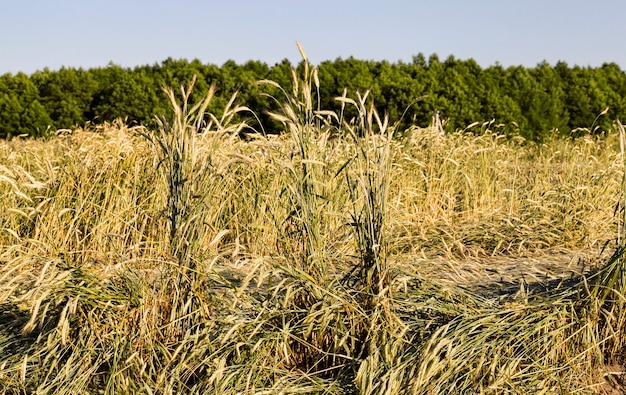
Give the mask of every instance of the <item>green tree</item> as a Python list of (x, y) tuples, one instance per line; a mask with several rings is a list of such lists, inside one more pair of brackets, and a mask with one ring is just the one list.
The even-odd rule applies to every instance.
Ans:
[(41, 98), (41, 102), (52, 119), (54, 128), (68, 128), (85, 123), (89, 114), (92, 100), (98, 88), (98, 84), (93, 78), (91, 73), (80, 69), (62, 68), (58, 71), (51, 71), (47, 69), (35, 73), (30, 77), (37, 87)]
[(548, 64), (542, 63), (534, 69), (529, 69), (521, 66), (509, 67), (506, 71), (506, 84), (504, 88), (508, 96), (512, 98), (519, 106), (522, 118), (517, 121), (519, 125), (521, 135), (533, 141), (542, 141), (552, 130), (567, 130), (567, 112), (563, 104), (564, 94), (557, 74)]
[(95, 70), (96, 78), (101, 88), (94, 97), (91, 110), (91, 118), (102, 121), (111, 121), (119, 118), (132, 122), (141, 123), (152, 120), (159, 102), (154, 86), (154, 79), (146, 72), (142, 70), (133, 71), (111, 64), (107, 68)]
[(511, 97), (506, 89), (507, 82), (506, 72), (501, 65), (497, 65), (486, 68), (482, 74), (482, 82), (484, 86), (484, 93), (481, 98), (481, 105), (483, 117), (483, 121), (489, 121), (494, 120), (498, 124), (505, 124), (504, 133), (516, 133), (519, 131), (517, 125), (523, 118), (519, 104)]
[(403, 131), (415, 122), (416, 109), (421, 105), (420, 98), (424, 96), (424, 84), (419, 78), (415, 78), (412, 74), (412, 66), (402, 63), (392, 64), (385, 61), (376, 64), (374, 76), (378, 86), (377, 89), (378, 92), (374, 98), (380, 113), (388, 113), (389, 117), (392, 122), (399, 122), (398, 128)]
[(565, 95), (562, 82), (556, 69), (551, 66), (546, 62), (542, 62), (529, 71), (536, 82), (536, 91), (532, 92), (537, 96), (534, 104), (539, 104), (539, 107), (533, 107), (528, 115), (531, 125), (544, 133), (552, 131), (561, 135), (566, 135), (570, 132), (569, 125), (569, 115), (565, 105)]
[(412, 82), (410, 96), (411, 102), (405, 105), (412, 104), (411, 109), (413, 114), (410, 120), (410, 124), (426, 126), (431, 122), (433, 111), (432, 101), (433, 97), (433, 82), (430, 78), (430, 73), (427, 60), (424, 54), (420, 53), (412, 58), (412, 63), (406, 66), (408, 77)]
[(35, 85), (25, 73), (19, 73), (14, 76), (10, 74), (5, 74), (0, 77), (0, 138), (9, 138), (16, 135), (25, 134), (35, 137), (44, 136), (52, 122), (44, 107), (39, 101), (39, 93)]
[(597, 96), (599, 92), (603, 92), (603, 97), (595, 102), (597, 106), (593, 117), (597, 117), (603, 109), (608, 107), (609, 111), (606, 116), (597, 119), (597, 123), (602, 130), (607, 130), (612, 127), (612, 123), (614, 119), (623, 119), (626, 114), (626, 74), (614, 63), (604, 63), (601, 67), (594, 70), (594, 86)]

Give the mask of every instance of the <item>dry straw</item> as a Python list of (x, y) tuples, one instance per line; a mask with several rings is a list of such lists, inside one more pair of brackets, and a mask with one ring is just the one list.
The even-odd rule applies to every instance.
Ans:
[[(116, 124), (90, 125), (83, 130), (63, 131), (47, 141), (14, 139), (0, 143), (0, 350), (0, 393), (204, 393), (235, 394), (288, 393), (362, 394), (443, 393), (592, 393), (608, 386), (622, 360), (624, 331), (623, 125), (603, 136), (547, 141), (539, 145), (500, 135), (492, 122), (443, 136), (438, 129), (413, 127), (399, 132), (379, 113), (367, 93), (342, 94), (339, 114), (319, 108), (320, 80), (301, 47), (302, 67), (293, 71), (291, 88), (262, 81), (279, 109), (269, 115), (284, 129), (274, 136), (249, 133), (246, 142), (238, 136), (249, 129), (240, 114), (249, 110), (233, 97), (221, 115), (206, 113), (215, 91), (213, 87), (197, 102), (190, 101), (193, 81), (178, 94), (165, 90), (172, 103), (172, 117), (160, 118), (155, 130)], [(597, 251), (614, 237), (620, 227), (614, 254), (564, 278), (557, 269), (541, 263), (548, 254)], [(482, 269), (515, 288), (494, 289), (479, 277)], [(512, 272), (497, 262), (531, 256)], [(523, 272), (546, 284), (520, 281)]]

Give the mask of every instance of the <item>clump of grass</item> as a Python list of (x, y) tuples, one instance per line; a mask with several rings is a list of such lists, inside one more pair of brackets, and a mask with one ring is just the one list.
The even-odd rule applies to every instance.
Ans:
[[(202, 261), (200, 255), (205, 258), (204, 214), (213, 192), (222, 193), (221, 189), (230, 169), (245, 161), (239, 158), (218, 164), (210, 162), (212, 152), (235, 137), (239, 125), (229, 126), (221, 119), (217, 131), (204, 124), (204, 109), (211, 98), (211, 91), (201, 104), (187, 111), (187, 105), (175, 106), (175, 117), (172, 123), (161, 122), (163, 129), (153, 135), (139, 131), (161, 149), (159, 160), (146, 164), (164, 165), (168, 227), (156, 227), (169, 231), (169, 238), (162, 239), (166, 248), (160, 252), (162, 257), (152, 262), (151, 268), (137, 267), (126, 256), (119, 256), (123, 264), (111, 271), (101, 269), (109, 262), (85, 261), (80, 258), (90, 252), (77, 249), (91, 242), (87, 237), (75, 241), (77, 248), (50, 260), (48, 250), (32, 251), (26, 249), (38, 240), (26, 239), (38, 234), (40, 223), (31, 234), (18, 235), (24, 243), (1, 257), (8, 262), (0, 274), (1, 301), (4, 306), (0, 339), (2, 355), (0, 378), (4, 390), (50, 393), (118, 393), (123, 392), (204, 393), (212, 387), (221, 356), (230, 352), (220, 350), (219, 341), (226, 343), (228, 337), (216, 323), (228, 316), (230, 310), (220, 306), (219, 314), (212, 310), (215, 289), (227, 288), (231, 283), (208, 272), (211, 263)], [(88, 191), (101, 203), (117, 198), (108, 188), (122, 186), (122, 178), (114, 178), (105, 188), (99, 183), (75, 185), (77, 195)], [(65, 186), (51, 183), (56, 204), (63, 202), (59, 187)], [(88, 212), (78, 208), (76, 218), (85, 218)], [(217, 243), (224, 232), (218, 232), (209, 245)], [(40, 266), (41, 274), (33, 278), (32, 270)], [(98, 188), (105, 189), (109, 194), (101, 196)], [(56, 216), (61, 218), (66, 210), (62, 209)], [(184, 100), (189, 92), (183, 89)], [(169, 91), (173, 104), (176, 98)], [(158, 196), (158, 181), (154, 193)], [(157, 196), (154, 207), (161, 201)], [(255, 385), (244, 381), (243, 386)], [(96, 227), (105, 225), (94, 221)]]
[(280, 189), (279, 206), (270, 207), (269, 215), (277, 230), (277, 254), (272, 257), (282, 282), (270, 289), (271, 297), (266, 301), (268, 308), (260, 317), (264, 331), (271, 336), (264, 342), (282, 356), (279, 365), (287, 369), (297, 369), (315, 377), (336, 377), (340, 371), (348, 372), (361, 351), (367, 315), (356, 301), (355, 296), (339, 282), (340, 278), (330, 270), (334, 258), (332, 236), (342, 224), (337, 224), (335, 208), (342, 199), (340, 181), (333, 171), (337, 164), (331, 162), (331, 155), (336, 152), (338, 144), (330, 139), (332, 128), (327, 117), (330, 113), (315, 108), (314, 90), (319, 94), (319, 83), (316, 69), (310, 67), (305, 52), (298, 46), (304, 60), (302, 77), (292, 69), (292, 88), (289, 92), (271, 80), (260, 82), (278, 89), (284, 96), (282, 101), (275, 97), (281, 112), (268, 114), (285, 127), (287, 150), (271, 152), (278, 174), (284, 174), (286, 183)]
[(190, 107), (189, 99), (195, 82), (195, 77), (187, 88), (181, 86), (182, 104), (180, 104), (173, 90), (167, 88), (165, 91), (172, 105), (174, 116), (172, 122), (164, 118), (157, 119), (158, 125), (157, 131), (151, 135), (141, 133), (156, 146), (159, 160), (158, 166), (162, 173), (167, 186), (167, 206), (165, 210), (169, 231), (169, 246), (172, 256), (176, 258), (180, 266), (193, 270), (195, 266), (194, 258), (198, 253), (198, 245), (203, 236), (202, 216), (197, 212), (202, 209), (202, 203), (206, 193), (205, 184), (210, 184), (210, 179), (215, 173), (211, 149), (199, 156), (198, 140), (202, 135), (211, 132), (206, 111), (212, 100), (216, 89), (213, 84), (201, 101)]
[(323, 120), (318, 114), (314, 106), (314, 88), (319, 92), (319, 82), (316, 68), (311, 68), (302, 47), (298, 44), (298, 48), (304, 60), (303, 78), (299, 77), (295, 69), (292, 70), (292, 91), (288, 92), (275, 82), (266, 80), (259, 82), (277, 88), (284, 94), (284, 101), (274, 98), (280, 106), (280, 112), (272, 112), (268, 115), (285, 127), (294, 149), (288, 161), (282, 161), (283, 166), (288, 170), (289, 181), (283, 193), (291, 210), (278, 226), (285, 230), (279, 241), (293, 263), (320, 285), (327, 279), (326, 248), (321, 229), (324, 215), (324, 202), (327, 198), (320, 189), (328, 165), (325, 160), (324, 148), (329, 134), (321, 127)]
[[(358, 102), (344, 96), (338, 99), (345, 104), (351, 104), (357, 108), (359, 116), (356, 123), (345, 125), (345, 129), (353, 140), (356, 154), (346, 165), (345, 176), (352, 205), (350, 224), (353, 228), (360, 259), (358, 264), (356, 277), (362, 282), (364, 294), (378, 297), (389, 291), (390, 282), (387, 258), (387, 241), (385, 237), (387, 222), (387, 206), (391, 168), (391, 143), (393, 136), (393, 130), (388, 128), (388, 121), (386, 116), (382, 121), (372, 103), (368, 108), (366, 102), (368, 94), (362, 96), (357, 93)], [(375, 303), (372, 297), (366, 304), (371, 308)], [(354, 163), (354, 170), (349, 172), (352, 163)]]

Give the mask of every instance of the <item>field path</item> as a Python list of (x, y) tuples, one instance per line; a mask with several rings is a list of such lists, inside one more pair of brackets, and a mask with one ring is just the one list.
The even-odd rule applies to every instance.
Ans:
[(438, 258), (430, 259), (403, 257), (398, 257), (393, 264), (439, 282), (471, 289), (483, 294), (500, 295), (515, 293), (523, 287), (535, 290), (565, 286), (574, 282), (583, 274), (598, 268), (602, 262), (597, 251), (547, 251), (543, 253), (528, 257), (513, 257), (501, 256), (459, 259)]

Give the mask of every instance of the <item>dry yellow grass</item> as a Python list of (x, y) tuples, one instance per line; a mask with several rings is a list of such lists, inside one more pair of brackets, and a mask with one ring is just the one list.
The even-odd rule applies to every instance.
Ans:
[[(426, 129), (415, 128), (391, 144), (388, 239), (390, 255), (457, 258), (505, 255), (522, 256), (546, 251), (585, 250), (598, 247), (615, 236), (616, 220), (614, 212), (619, 196), (622, 171), (616, 138), (585, 138), (572, 141), (554, 141), (540, 146), (520, 144), (492, 133), (481, 135), (457, 134), (439, 138)], [(166, 188), (158, 183), (156, 151), (133, 129), (117, 124), (63, 133), (47, 141), (5, 141), (0, 145), (1, 197), (3, 206), (1, 243), (4, 250), (26, 243), (48, 255), (75, 254), (74, 260), (117, 263), (121, 259), (162, 255), (167, 233), (162, 211), (166, 204)], [(236, 242), (239, 251), (259, 256), (269, 255), (276, 246), (278, 221), (287, 219), (287, 205), (276, 204), (289, 186), (289, 169), (297, 166), (278, 159), (274, 152), (289, 158), (295, 149), (287, 138), (277, 137), (249, 142), (222, 136), (207, 138), (199, 144), (220, 145), (214, 150), (213, 167), (227, 167), (219, 188), (206, 197), (205, 216), (208, 229), (203, 249)], [(334, 237), (334, 248), (349, 252), (353, 242), (341, 237), (346, 218), (347, 191), (342, 179), (329, 178), (326, 184), (318, 186), (330, 197), (324, 205), (324, 233)], [(342, 139), (320, 140), (320, 151), (315, 160), (326, 174), (334, 174), (350, 157), (350, 143)]]
[(549, 267), (534, 263), (558, 254), (598, 252), (616, 233), (624, 167), (617, 133), (533, 145), (486, 130), (479, 135), (461, 132), (443, 136), (428, 128), (412, 128), (391, 138), (387, 126), (362, 96), (342, 102), (356, 106), (361, 118), (345, 123), (339, 115), (315, 110), (311, 95), (318, 83), (315, 69), (307, 69), (285, 98), (282, 112), (272, 115), (290, 131), (280, 136), (239, 139), (238, 133), (244, 125), (234, 122), (237, 107), (206, 124), (202, 110), (178, 106), (175, 118), (154, 131), (115, 123), (62, 132), (48, 140), (0, 141), (0, 356), (0, 390), (9, 393), (351, 393), (374, 394), (463, 392), (491, 393), (592, 391), (603, 364), (619, 362), (624, 321), (621, 271), (623, 239), (600, 277), (589, 277), (555, 294), (535, 296), (521, 284), (519, 294), (493, 298), (438, 281), (447, 272), (454, 283), (469, 285), (493, 282), (479, 273), (497, 273), (497, 278), (519, 285), (523, 272), (530, 278), (556, 277)]

